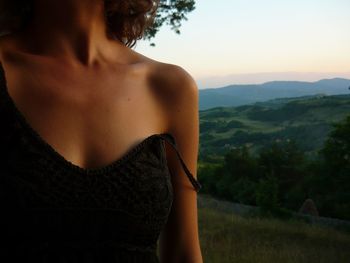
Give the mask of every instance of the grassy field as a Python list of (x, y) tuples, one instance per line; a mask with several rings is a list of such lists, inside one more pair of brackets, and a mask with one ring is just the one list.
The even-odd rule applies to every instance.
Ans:
[(297, 221), (282, 221), (275, 219), (247, 218), (229, 213), (221, 212), (211, 208), (198, 208), (200, 240), (204, 263), (285, 263), (350, 263), (350, 234), (341, 232), (334, 229), (311, 225)]

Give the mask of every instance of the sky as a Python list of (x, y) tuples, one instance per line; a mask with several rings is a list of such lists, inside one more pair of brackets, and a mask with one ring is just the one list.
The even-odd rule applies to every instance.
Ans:
[[(170, 30), (170, 26), (164, 25), (152, 41), (140, 40), (134, 50), (158, 61), (179, 65), (191, 74), (200, 88), (218, 87), (230, 84), (261, 83), (272, 80), (296, 80), (313, 81), (323, 78), (343, 77), (350, 79), (350, 0), (220, 0), (216, 1), (208, 0), (196, 0), (196, 9), (187, 15), (188, 20), (183, 22), (180, 35)], [(150, 46), (151, 41), (155, 43), (155, 47)]]

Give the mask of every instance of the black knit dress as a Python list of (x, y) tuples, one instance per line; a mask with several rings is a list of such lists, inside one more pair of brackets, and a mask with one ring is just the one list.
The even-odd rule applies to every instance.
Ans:
[(163, 140), (167, 142), (175, 149), (180, 162), (196, 191), (202, 187), (189, 171), (180, 155), (173, 136), (168, 133), (150, 135), (138, 144), (119, 159), (108, 165), (101, 168), (89, 169), (82, 168), (68, 161), (56, 151), (32, 128), (18, 109), (8, 92), (5, 74), (2, 64), (0, 63), (0, 204), (1, 211), (0, 220), (0, 262), (73, 263), (81, 262), (126, 263), (160, 263), (157, 254), (157, 242), (172, 207), (173, 195), (170, 172), (167, 165)]

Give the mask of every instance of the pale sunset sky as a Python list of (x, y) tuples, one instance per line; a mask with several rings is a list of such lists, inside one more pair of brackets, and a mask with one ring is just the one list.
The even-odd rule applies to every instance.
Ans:
[(150, 41), (140, 40), (137, 44), (135, 50), (140, 53), (159, 61), (179, 65), (189, 72), (197, 82), (199, 88), (218, 87), (230, 84), (255, 83), (261, 83), (272, 80), (297, 80), (312, 81), (324, 78), (342, 77), (350, 79), (350, 0), (220, 0), (216, 1), (208, 0), (196, 0), (196, 10), (187, 15), (189, 21), (184, 21), (179, 36), (166, 25), (161, 29), (153, 40), (155, 47), (149, 46)]

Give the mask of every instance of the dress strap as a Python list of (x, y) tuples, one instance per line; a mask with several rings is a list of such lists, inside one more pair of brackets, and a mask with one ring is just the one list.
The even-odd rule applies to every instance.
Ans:
[(162, 133), (164, 134), (160, 134), (160, 137), (166, 141), (174, 148), (182, 166), (187, 176), (197, 192), (202, 188), (201, 184), (194, 177), (187, 167), (178, 149), (175, 139), (171, 134), (167, 133)]

